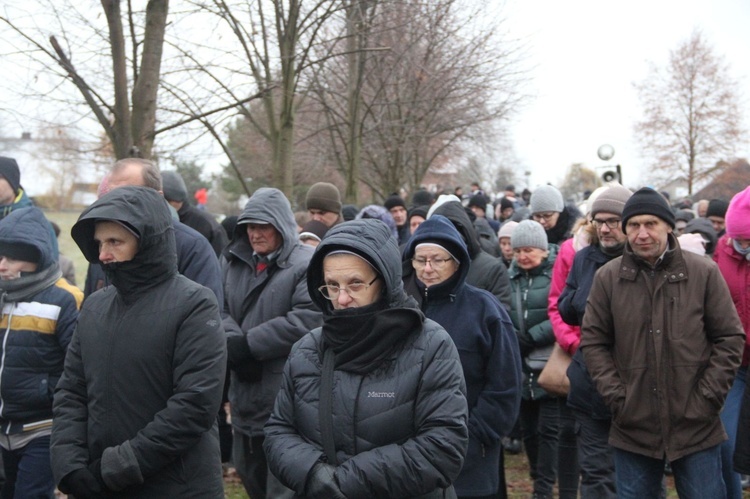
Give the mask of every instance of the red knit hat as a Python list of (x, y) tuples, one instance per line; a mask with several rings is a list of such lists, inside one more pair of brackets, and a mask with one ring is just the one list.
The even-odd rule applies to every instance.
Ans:
[(726, 234), (732, 238), (750, 238), (750, 187), (747, 187), (746, 189), (736, 194), (732, 199), (726, 212), (725, 219)]

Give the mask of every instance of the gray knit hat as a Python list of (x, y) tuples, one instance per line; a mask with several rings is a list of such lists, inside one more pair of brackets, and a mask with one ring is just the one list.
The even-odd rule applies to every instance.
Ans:
[(181, 175), (175, 171), (165, 171), (161, 173), (162, 177), (162, 188), (164, 196), (168, 201), (186, 202), (188, 198), (188, 195), (186, 185)]
[(548, 250), (548, 241), (546, 233), (542, 225), (535, 221), (531, 220), (524, 220), (515, 227), (511, 236), (511, 245), (513, 249), (524, 247), (529, 247), (538, 248), (544, 250)]
[(542, 212), (562, 212), (564, 208), (564, 200), (562, 195), (558, 189), (550, 185), (545, 185), (538, 188), (532, 193), (530, 201), (531, 214)]
[(326, 182), (318, 182), (310, 187), (306, 196), (306, 209), (316, 209), (328, 212), (341, 213), (342, 205), (339, 189), (334, 185)]
[(604, 212), (618, 215), (622, 215), (625, 204), (632, 194), (630, 190), (621, 185), (615, 184), (608, 187), (602, 192), (598, 196), (592, 205), (591, 212), (593, 218), (597, 213)]

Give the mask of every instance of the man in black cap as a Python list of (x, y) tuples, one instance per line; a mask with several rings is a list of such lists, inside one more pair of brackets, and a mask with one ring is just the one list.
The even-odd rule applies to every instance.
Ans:
[(181, 175), (175, 171), (163, 171), (162, 175), (163, 193), (166, 200), (177, 212), (180, 222), (197, 231), (209, 241), (217, 256), (220, 257), (222, 251), (228, 243), (228, 239), (225, 230), (211, 214), (204, 210), (200, 210), (189, 203), (186, 185)]
[(720, 444), (727, 438), (719, 414), (742, 357), (744, 345), (744, 331), (725, 282), (717, 266), (705, 258), (681, 249), (674, 234), (675, 216), (664, 197), (652, 189), (643, 188), (632, 195), (625, 204), (621, 217), (627, 240), (623, 255), (602, 266), (595, 276), (583, 318), (581, 346), (586, 365), (604, 402), (613, 415), (608, 442), (614, 447), (617, 495), (621, 498), (659, 497), (665, 460), (671, 464), (679, 497), (726, 497), (726, 492), (721, 470)]
[(336, 186), (327, 182), (318, 182), (311, 186), (306, 195), (305, 206), (312, 219), (323, 223), (329, 228), (343, 222), (342, 207), (340, 192)]
[(0, 220), (13, 211), (22, 208), (34, 206), (32, 202), (28, 197), (20, 184), (20, 171), (16, 160), (12, 158), (0, 156)]
[(409, 224), (408, 225), (406, 204), (403, 198), (397, 194), (392, 194), (384, 201), (384, 207), (389, 211), (393, 218), (397, 228), (398, 234), (398, 244), (400, 245), (405, 243), (409, 239), (410, 235)]
[(705, 216), (711, 223), (719, 239), (725, 234), (725, 218), (729, 203), (726, 201), (719, 199), (713, 199), (709, 201)]

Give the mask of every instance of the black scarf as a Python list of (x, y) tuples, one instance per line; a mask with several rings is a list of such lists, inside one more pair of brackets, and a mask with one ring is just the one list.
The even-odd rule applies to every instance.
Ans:
[(359, 374), (367, 374), (383, 363), (394, 350), (397, 345), (411, 334), (421, 330), (425, 317), (420, 311), (410, 308), (385, 308), (382, 302), (365, 307), (333, 311), (325, 316), (322, 329), (324, 341), (324, 349), (331, 348), (335, 354), (334, 368)]
[(38, 293), (54, 284), (63, 275), (57, 263), (54, 263), (47, 268), (35, 273), (24, 275), (17, 279), (0, 282), (0, 313), (6, 302), (13, 303), (30, 298)]
[(565, 207), (562, 212), (560, 212), (556, 225), (546, 231), (548, 243), (555, 244), (560, 244), (570, 237), (569, 232), (570, 229), (575, 220), (571, 220), (570, 214)]

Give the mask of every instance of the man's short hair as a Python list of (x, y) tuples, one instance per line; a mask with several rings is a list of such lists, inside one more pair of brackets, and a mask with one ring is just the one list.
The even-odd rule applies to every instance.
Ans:
[(143, 185), (154, 189), (158, 191), (162, 191), (162, 177), (160, 172), (156, 165), (152, 161), (140, 158), (124, 158), (114, 163), (109, 176), (116, 174), (130, 164), (136, 164), (142, 166)]

